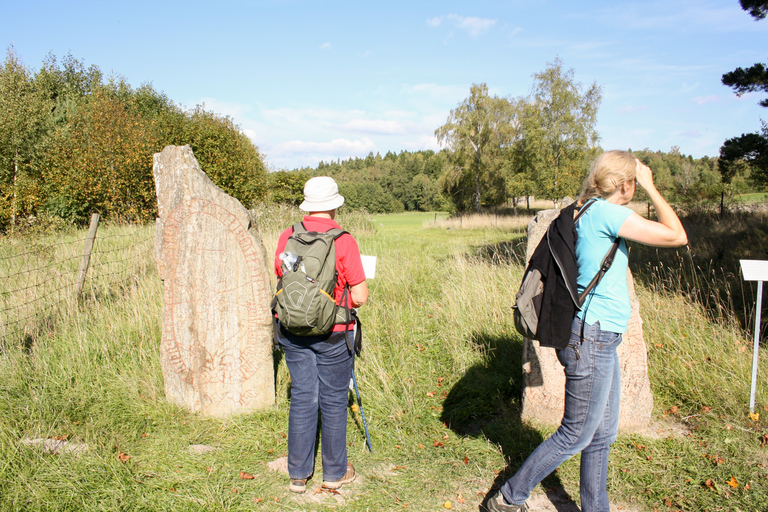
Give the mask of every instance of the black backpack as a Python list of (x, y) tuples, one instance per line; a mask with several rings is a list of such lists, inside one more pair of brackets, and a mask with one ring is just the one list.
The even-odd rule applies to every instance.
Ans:
[(579, 209), (575, 203), (563, 208), (560, 213), (550, 224), (545, 235), (539, 243), (531, 257), (523, 277), (513, 308), (515, 327), (525, 338), (539, 341), (541, 346), (561, 349), (566, 347), (570, 339), (572, 321), (587, 296), (599, 282), (611, 266), (619, 245), (619, 239), (617, 238), (603, 260), (599, 271), (581, 294), (577, 293), (577, 279), (578, 269), (575, 254), (576, 231), (574, 225), (594, 202), (592, 199)]

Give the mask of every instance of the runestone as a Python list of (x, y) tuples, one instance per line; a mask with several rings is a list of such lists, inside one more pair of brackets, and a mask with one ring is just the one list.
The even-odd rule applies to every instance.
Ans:
[(242, 205), (215, 185), (200, 168), (189, 146), (169, 146), (154, 156), (153, 171), (158, 201), (158, 213), (155, 244), (155, 258), (164, 288), (164, 300), (162, 318), (161, 360), (167, 400), (194, 411), (217, 417), (250, 412), (272, 405), (275, 397), (270, 302), (270, 284), (265, 250), (255, 220)]
[[(631, 314), (628, 326), (618, 350), (619, 361), (621, 369), (621, 398), (619, 430), (633, 432), (642, 431), (650, 425), (653, 401), (648, 374), (647, 350), (643, 335), (639, 304), (635, 291), (634, 282), (630, 269), (627, 269), (627, 277), (630, 294)], [(526, 420), (534, 420), (542, 424), (558, 425), (563, 417), (565, 388), (565, 377), (562, 366), (558, 361), (555, 349), (540, 347), (537, 341), (524, 339), (523, 348), (523, 368), (524, 376), (522, 417)], [(540, 212), (528, 225), (527, 261), (531, 255), (559, 210), (552, 209)]]

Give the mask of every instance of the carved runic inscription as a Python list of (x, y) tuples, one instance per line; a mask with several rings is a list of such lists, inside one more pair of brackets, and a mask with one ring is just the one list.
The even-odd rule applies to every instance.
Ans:
[(164, 281), (163, 331), (161, 345), (161, 358), (167, 398), (174, 402), (205, 414), (221, 416), (236, 412), (247, 412), (274, 402), (274, 378), (271, 353), (272, 343), (269, 282), (264, 251), (248, 213), (237, 201), (216, 187), (199, 168), (188, 147), (180, 148), (170, 146), (155, 157), (155, 174), (160, 215), (156, 245), (159, 272)]
[[(269, 318), (256, 318), (260, 311), (253, 302), (258, 295), (252, 288), (257, 282), (240, 282), (239, 275), (230, 271), (233, 267), (247, 266), (253, 279), (259, 275), (255, 251), (246, 231), (236, 220), (234, 216), (219, 206), (206, 201), (189, 200), (177, 207), (171, 214), (165, 226), (167, 280), (171, 281), (166, 288), (163, 344), (167, 350), (171, 364), (183, 381), (191, 385), (203, 385), (213, 383), (229, 384), (250, 379), (256, 370), (251, 362), (254, 358), (253, 349), (240, 350), (248, 338), (254, 335), (258, 324), (269, 322)], [(178, 241), (200, 232), (220, 231), (225, 234), (211, 246), (190, 254)], [(211, 223), (221, 224), (224, 230), (203, 226)], [(176, 332), (184, 332), (185, 336), (179, 337)]]

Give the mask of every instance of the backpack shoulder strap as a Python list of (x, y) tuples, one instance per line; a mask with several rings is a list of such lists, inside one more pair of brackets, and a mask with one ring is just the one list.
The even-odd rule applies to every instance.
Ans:
[[(611, 247), (602, 260), (599, 270), (584, 290), (579, 296), (579, 305), (583, 304), (584, 301), (588, 294), (597, 286), (604, 275), (611, 267), (620, 243), (620, 238), (617, 237)], [(579, 209), (574, 219), (575, 224), (579, 219), (593, 204), (597, 202), (597, 198), (591, 198)]]
[(331, 228), (325, 233), (332, 234), (333, 236), (334, 241), (338, 239), (340, 237), (345, 234), (348, 234), (348, 232), (337, 228)]
[[(298, 222), (292, 226), (293, 233), (308, 233), (310, 232), (302, 222)], [(336, 228), (330, 228), (325, 233), (334, 235), (333, 236), (334, 241), (343, 235), (349, 232)]]
[(600, 269), (580, 295), (579, 298), (579, 304), (582, 305), (586, 297), (599, 283), (602, 278), (611, 267), (621, 239), (617, 237), (609, 250), (603, 259), (601, 263)]
[(583, 205), (579, 208), (574, 218), (574, 223), (578, 221), (581, 216), (588, 210), (590, 206), (596, 202), (596, 198), (591, 198)]

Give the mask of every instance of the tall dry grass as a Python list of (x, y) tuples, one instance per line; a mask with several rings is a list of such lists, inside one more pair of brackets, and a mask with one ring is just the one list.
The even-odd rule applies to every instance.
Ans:
[[(29, 351), (13, 346), (0, 355), (0, 510), (436, 510), (450, 502), (452, 510), (474, 510), (493, 484), (515, 469), (550, 431), (520, 421), (522, 341), (512, 325), (510, 306), (523, 271), (524, 229), (516, 225), (426, 229), (406, 216), (341, 215), (338, 222), (355, 235), (363, 253), (378, 256), (377, 277), (370, 282), (370, 302), (360, 310), (364, 335), (363, 355), (356, 363), (356, 375), (375, 452), (368, 453), (359, 412), (349, 410), (348, 450), (361, 478), (338, 495), (309, 492), (304, 498), (288, 493), (286, 476), (269, 470), (268, 463), (286, 453), (290, 378), (282, 361), (277, 366), (277, 406), (258, 413), (221, 419), (208, 418), (174, 407), (165, 400), (159, 354), (162, 285), (153, 267), (151, 246), (130, 257), (143, 271), (99, 285)], [(663, 438), (621, 434), (614, 445), (609, 472), (610, 496), (623, 503), (650, 510), (763, 510), (768, 485), (765, 450), (760, 444), (768, 430), (764, 415), (755, 421), (747, 413), (750, 349), (741, 329), (712, 319), (704, 305), (669, 287), (671, 277), (653, 272), (637, 281), (655, 401), (654, 420), (673, 421), (686, 434)], [(259, 223), (267, 250), (273, 254), (278, 234), (302, 215), (292, 209), (262, 212)], [(57, 438), (88, 447), (82, 455), (49, 455), (21, 442), (29, 438)], [(568, 461), (544, 483), (546, 488), (561, 486), (578, 498), (578, 460)], [(194, 456), (188, 448), (199, 443), (214, 448), (211, 452)], [(758, 408), (765, 408), (766, 383), (759, 381)], [(311, 488), (321, 480), (319, 457)], [(152, 226), (136, 235), (151, 239)], [(256, 476), (253, 480), (241, 478), (240, 471)], [(761, 376), (768, 369), (761, 359)]]
[(154, 232), (150, 229), (127, 225), (103, 225), (98, 231), (80, 296), (76, 288), (86, 243), (86, 232), (73, 232), (34, 234), (3, 239), (0, 245), (0, 311), (3, 321), (0, 325), (0, 346), (11, 344), (29, 347), (39, 339), (51, 335), (62, 320), (74, 314), (84, 301), (96, 301), (98, 296), (114, 294), (116, 289), (136, 284), (152, 264), (146, 256), (151, 250)]

